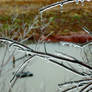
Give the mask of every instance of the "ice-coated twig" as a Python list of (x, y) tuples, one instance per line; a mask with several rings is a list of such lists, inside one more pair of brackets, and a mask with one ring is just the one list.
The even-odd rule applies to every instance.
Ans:
[(35, 50), (37, 49), (37, 45), (40, 43), (44, 42), (45, 39), (49, 37), (49, 36), (53, 34), (53, 32), (51, 32), (48, 34), (42, 39), (40, 38), (43, 36), (44, 36), (44, 31), (42, 35), (42, 36), (41, 35), (36, 43)]
[(45, 7), (44, 7), (40, 9), (40, 13), (41, 13), (51, 8), (58, 6), (58, 5), (62, 3), (59, 2), (55, 2), (57, 3), (54, 3)]
[(81, 83), (85, 83), (83, 82), (87, 83), (85, 82), (89, 83), (87, 82), (92, 81), (92, 78), (86, 78), (84, 79), (83, 79), (75, 81), (71, 81), (59, 84), (57, 85), (59, 86), (63, 86), (68, 84), (72, 84), (75, 83), (73, 84)]
[(5, 48), (5, 50), (4, 55), (2, 60), (1, 67), (3, 67), (5, 58), (8, 50), (9, 49), (8, 46), (8, 44)]
[[(28, 29), (25, 29), (24, 32), (24, 37), (22, 38), (25, 38), (20, 41), (22, 43), (26, 41), (34, 35), (34, 31), (32, 34), (31, 33), (29, 37), (25, 37), (31, 32), (32, 29), (38, 28), (42, 29), (42, 30), (49, 25), (50, 22), (49, 20), (49, 23), (45, 24), (42, 28), (39, 27), (41, 26), (36, 26), (35, 28), (35, 26), (39, 21), (39, 16), (41, 15), (36, 15), (33, 21), (33, 23), (28, 26)], [(26, 32), (25, 33), (25, 31), (26, 31)]]
[(37, 15), (33, 21), (33, 24), (29, 26), (27, 32), (24, 34), (26, 35), (31, 31), (34, 26), (38, 21), (39, 15)]
[(73, 69), (67, 66), (62, 63), (60, 63), (54, 60), (50, 59), (49, 60), (54, 63), (67, 69), (68, 70), (69, 70), (77, 74), (83, 76), (87, 76), (85, 74)]
[(91, 92), (92, 91), (92, 87), (87, 90), (85, 91), (87, 92)]
[(3, 65), (3, 67), (8, 64), (8, 63), (11, 59), (13, 56), (15, 52), (15, 49), (8, 58), (7, 60)]
[(92, 32), (90, 31), (85, 27), (81, 28), (90, 35), (92, 36)]
[(33, 36), (33, 32), (29, 37), (25, 38), (20, 41), (22, 43), (26, 41)]
[(70, 59), (75, 60), (77, 59), (69, 55), (62, 52), (56, 51), (58, 53), (65, 56)]
[(82, 88), (79, 92), (84, 92), (85, 88), (86, 90), (91, 84), (92, 86), (92, 82), (89, 82), (87, 85)]
[[(78, 88), (80, 88), (81, 90), (77, 92), (84, 92), (84, 90), (85, 90), (90, 86), (92, 85), (92, 78), (91, 80), (89, 79), (85, 80), (87, 79), (82, 79), (84, 80), (72, 81), (63, 83), (63, 85), (61, 85), (61, 88), (65, 86), (66, 86), (68, 87), (64, 89), (60, 89), (63, 90), (60, 92), (64, 92), (73, 91), (73, 89)], [(67, 83), (68, 83), (68, 84), (67, 85)], [(81, 88), (81, 87), (82, 87), (83, 88)]]
[(80, 3), (78, 2), (81, 1), (82, 5), (83, 5), (84, 0), (65, 0), (64, 1), (60, 1), (46, 6), (40, 9), (40, 13), (44, 12), (45, 11), (54, 7), (58, 6), (62, 7), (64, 5), (69, 3), (76, 2), (76, 4)]
[(32, 52), (37, 54), (44, 55), (56, 58), (62, 60), (64, 60), (64, 62), (69, 62), (73, 63), (78, 64), (85, 67), (85, 68), (92, 69), (92, 67), (88, 65), (83, 63), (83, 62), (76, 59), (77, 60), (71, 60), (71, 59), (60, 56), (55, 55), (50, 53), (46, 53), (37, 51), (32, 51)]
[[(26, 51), (26, 52), (30, 52), (41, 55), (44, 55), (56, 58), (62, 60), (73, 63), (81, 65), (89, 69), (92, 69), (92, 67), (88, 65), (83, 63), (83, 62), (76, 59), (77, 60), (71, 60), (71, 59), (60, 56), (55, 55), (50, 53), (46, 53), (38, 51), (36, 51), (27, 46), (24, 45), (18, 42), (13, 41), (13, 44), (17, 44), (15, 45), (17, 46)], [(5, 39), (3, 40), (7, 40), (9, 39)], [(11, 41), (10, 39), (9, 41)]]
[(78, 88), (82, 86), (85, 86), (80, 84), (78, 85), (79, 86), (75, 85), (71, 87), (68, 87), (68, 88), (61, 91), (62, 92), (66, 92), (71, 91), (76, 88), (78, 87)]
[(46, 59), (53, 63), (65, 68), (68, 70), (69, 70), (77, 74), (83, 76), (85, 76), (88, 75), (82, 72), (80, 72), (72, 68), (71, 68), (63, 63), (62, 62), (58, 62), (58, 61), (51, 58), (47, 57), (43, 55), (39, 55), (37, 56), (44, 58), (48, 58)]
[[(64, 60), (64, 62), (70, 62), (71, 63), (77, 64), (80, 65), (91, 70), (91, 71), (92, 67), (82, 62), (83, 62), (76, 59), (75, 60), (69, 59), (70, 58), (62, 57), (62, 56), (58, 56), (54, 54), (51, 54), (51, 53), (45, 53), (45, 52), (36, 51), (30, 48), (31, 48), (22, 44), (20, 44), (19, 42), (11, 41), (10, 39), (9, 41), (13, 42), (13, 44), (17, 44), (15, 46), (16, 46), (27, 52), (31, 52), (35, 54), (38, 54), (38, 55), (44, 55), (44, 56), (48, 56), (53, 58), (55, 58), (60, 60)], [(8, 39), (4, 39), (5, 40), (7, 41)], [(3, 39), (3, 38), (2, 38)]]
[(41, 13), (49, 9), (57, 6), (62, 6), (60, 5), (64, 6), (63, 5), (68, 3), (75, 2), (74, 0), (65, 0), (63, 1), (57, 2), (49, 5), (40, 9), (40, 13)]
[[(54, 33), (53, 31), (51, 32), (42, 39), (40, 38), (42, 37), (39, 38), (38, 43), (41, 43), (42, 42), (47, 38)], [(40, 41), (40, 39), (41, 39), (41, 40)]]
[[(30, 56), (27, 60), (24, 61), (24, 63), (20, 65), (20, 67), (16, 70), (16, 72), (14, 73), (14, 75), (10, 81), (10, 87), (8, 92), (11, 92), (12, 91), (12, 89), (18, 79), (18, 77), (16, 77), (16, 74), (20, 72), (20, 73), (23, 72), (28, 63), (29, 63), (31, 58), (33, 58), (35, 55)], [(14, 79), (14, 78), (16, 78)], [(13, 80), (14, 80), (14, 81)], [(13, 81), (13, 82), (12, 81)]]
[(15, 77), (18, 72), (22, 72), (27, 65), (30, 61), (30, 59), (34, 57), (36, 55), (34, 55), (30, 56), (27, 60), (25, 60), (23, 64), (21, 64), (19, 68), (18, 68), (14, 74), (13, 78), (10, 80), (10, 84)]
[(10, 44), (9, 47), (14, 46), (12, 45), (16, 45), (16, 47), (19, 47), (24, 50), (29, 51), (34, 50), (30, 48), (29, 47), (20, 43), (16, 41), (5, 38), (0, 37), (0, 41), (2, 42), (6, 42)]
[(17, 77), (12, 84), (10, 83), (8, 92), (12, 92), (12, 89), (18, 79)]

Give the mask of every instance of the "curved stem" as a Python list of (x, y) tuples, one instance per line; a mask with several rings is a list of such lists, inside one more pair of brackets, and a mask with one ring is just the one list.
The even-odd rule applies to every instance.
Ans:
[(13, 42), (11, 44), (11, 46), (15, 44), (15, 46), (19, 47), (23, 50), (30, 53), (35, 53), (35, 54), (47, 56), (52, 57), (57, 59), (64, 60), (64, 62), (69, 62), (73, 63), (78, 64), (89, 69), (92, 69), (92, 67), (84, 63), (83, 62), (73, 58), (73, 59), (66, 58), (61, 56), (59, 56), (49, 53), (42, 52), (36, 51), (27, 46), (24, 45), (18, 42), (4, 38), (0, 38), (0, 40), (4, 41), (2, 40), (7, 41)]
[(51, 8), (55, 7), (59, 5), (63, 5), (69, 3), (74, 2), (74, 0), (65, 0), (63, 1), (57, 2), (49, 5), (40, 9), (40, 13), (41, 13)]

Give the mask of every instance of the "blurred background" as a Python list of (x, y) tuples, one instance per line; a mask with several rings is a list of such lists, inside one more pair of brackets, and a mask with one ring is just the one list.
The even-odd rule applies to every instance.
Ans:
[[(78, 3), (80, 4), (76, 4), (76, 2), (71, 3), (67, 4), (64, 5), (62, 9), (61, 8), (60, 6), (55, 7), (48, 10), (44, 12), (43, 13), (43, 17), (44, 23), (40, 20), (40, 16), (39, 18), (39, 22), (35, 25), (40, 27), (30, 30), (31, 32), (25, 37), (27, 37), (34, 32), (34, 36), (33, 36), (29, 39), (33, 40), (34, 37), (36, 40), (39, 39), (39, 35), (41, 34), (41, 27), (44, 26), (43, 32), (44, 30), (44, 36), (49, 35), (47, 34), (52, 33), (47, 40), (49, 39), (53, 41), (53, 42), (62, 41), (62, 40), (67, 41), (75, 42), (79, 43), (89, 41), (87, 40), (92, 40), (92, 36), (91, 38), (83, 29), (83, 27), (85, 27), (89, 30), (92, 31), (92, 1), (85, 1), (82, 6), (81, 2)], [(30, 23), (30, 25), (32, 24), (34, 19), (36, 15), (39, 15), (40, 11), (39, 12), (40, 8), (41, 8), (61, 0), (0, 0), (0, 25), (1, 23), (0, 30), (0, 36), (2, 36), (2, 33), (5, 34), (4, 32), (8, 35), (9, 30), (12, 29), (12, 26), (16, 26), (15, 30), (16, 32), (19, 28), (21, 29), (20, 32), (22, 35), (23, 31), (23, 27), (22, 29), (23, 24), (27, 24), (26, 26), (27, 28)], [(16, 15), (16, 21), (13, 23), (12, 24), (12, 20)], [(10, 36), (7, 36), (10, 38), (12, 37), (9, 37), (14, 34), (12, 32)], [(49, 25), (47, 26), (41, 24), (48, 24), (49, 22)], [(18, 38), (16, 35), (15, 40), (19, 39)], [(76, 40), (77, 37), (80, 40)], [(81, 41), (82, 37), (84, 40)], [(6, 30), (8, 30), (8, 32), (4, 31)], [(68, 36), (69, 37), (64, 37), (64, 36)]]

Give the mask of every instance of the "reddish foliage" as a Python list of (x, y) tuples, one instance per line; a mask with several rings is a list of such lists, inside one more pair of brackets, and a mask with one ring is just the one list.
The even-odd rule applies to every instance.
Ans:
[(91, 41), (92, 40), (92, 36), (90, 36), (86, 34), (82, 35), (76, 34), (76, 35), (62, 36), (57, 35), (55, 36), (51, 36), (45, 39), (45, 41), (51, 42), (55, 42), (64, 41), (69, 42), (80, 43), (84, 43), (88, 41)]

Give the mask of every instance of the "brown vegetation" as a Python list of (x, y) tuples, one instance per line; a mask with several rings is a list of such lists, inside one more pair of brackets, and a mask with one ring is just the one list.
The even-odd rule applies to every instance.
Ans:
[[(82, 27), (86, 26), (91, 32), (92, 28), (92, 15), (91, 17), (92, 13), (92, 2), (85, 2), (83, 7), (80, 3), (78, 5), (74, 3), (66, 5), (63, 6), (63, 10), (62, 14), (60, 11), (60, 7), (57, 7), (49, 10), (43, 13), (43, 19), (44, 17), (47, 21), (43, 23), (47, 23), (51, 18), (52, 20), (52, 22), (42, 31), (45, 31), (44, 37), (50, 33), (51, 32), (53, 32), (53, 34), (49, 36), (49, 38), (53, 37), (57, 39), (57, 37), (61, 38), (68, 35), (71, 39), (71, 35), (75, 34), (75, 33), (77, 34), (75, 35), (79, 35), (83, 33), (83, 36), (85, 33), (86, 37), (87, 37), (87, 33), (86, 35), (85, 32), (84, 33)], [(6, 24), (7, 20), (9, 24), (8, 26), (11, 25), (11, 18), (14, 14), (18, 14), (18, 18), (17, 19), (19, 22), (16, 23), (21, 27), (23, 23), (22, 22), (21, 20), (23, 20), (26, 22), (24, 23), (29, 23), (29, 21), (33, 22), (34, 17), (38, 14), (39, 14), (39, 9), (42, 7), (57, 1), (57, 0), (52, 1), (50, 0), (47, 1), (43, 0), (37, 1), (39, 0), (25, 1), (19, 1), (15, 0), (14, 3), (12, 0), (11, 2), (9, 1), (2, 3), (1, 2), (0, 11), (0, 23)], [(29, 35), (25, 36), (28, 37), (31, 33), (32, 35), (32, 31), (34, 32), (34, 37), (30, 38), (33, 39), (35, 36), (35, 40), (36, 39), (40, 37), (40, 30), (39, 28), (31, 31)], [(39, 23), (37, 25), (41, 26), (42, 24), (40, 20)], [(21, 29), (20, 33), (23, 33), (23, 29)], [(16, 28), (15, 33), (17, 30)], [(76, 38), (79, 37), (77, 36), (76, 36)], [(58, 39), (57, 41), (59, 41)]]

